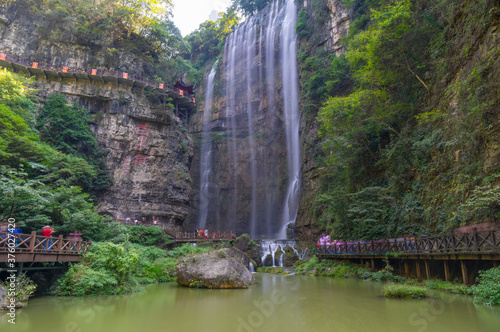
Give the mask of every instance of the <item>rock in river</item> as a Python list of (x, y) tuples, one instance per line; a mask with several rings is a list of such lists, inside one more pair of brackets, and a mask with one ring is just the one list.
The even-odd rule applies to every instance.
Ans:
[(246, 255), (234, 248), (225, 248), (215, 251), (182, 259), (176, 266), (177, 278), (178, 283), (184, 286), (206, 288), (244, 288), (256, 282), (252, 274), (244, 264)]

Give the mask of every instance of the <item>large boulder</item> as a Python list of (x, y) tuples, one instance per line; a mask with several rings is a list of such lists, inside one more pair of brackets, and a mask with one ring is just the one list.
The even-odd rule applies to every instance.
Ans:
[(207, 288), (244, 288), (256, 282), (252, 274), (244, 263), (246, 259), (248, 263), (248, 257), (239, 250), (232, 248), (226, 248), (215, 251), (182, 259), (176, 266), (177, 281), (181, 285), (190, 287)]

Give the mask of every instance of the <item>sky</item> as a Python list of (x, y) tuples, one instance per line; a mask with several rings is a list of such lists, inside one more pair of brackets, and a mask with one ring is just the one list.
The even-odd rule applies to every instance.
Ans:
[(173, 14), (174, 15), (173, 20), (176, 26), (180, 29), (182, 36), (185, 36), (197, 29), (199, 25), (207, 20), (217, 18), (216, 14), (219, 12), (224, 12), (231, 3), (231, 0), (173, 0), (174, 7)]

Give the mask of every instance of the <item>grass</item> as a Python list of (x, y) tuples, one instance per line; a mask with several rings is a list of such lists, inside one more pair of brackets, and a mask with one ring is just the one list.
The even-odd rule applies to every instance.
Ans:
[(425, 287), (415, 286), (411, 286), (403, 284), (390, 284), (384, 287), (384, 296), (390, 298), (408, 298), (415, 299), (424, 298), (428, 297), (427, 289)]
[(289, 274), (289, 272), (285, 271), (284, 271), (282, 267), (259, 267), (258, 269), (257, 267), (257, 272), (271, 273), (274, 274)]

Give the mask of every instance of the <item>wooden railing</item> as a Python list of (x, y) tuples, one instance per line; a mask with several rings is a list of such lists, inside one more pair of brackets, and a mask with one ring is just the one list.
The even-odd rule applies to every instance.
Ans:
[(208, 232), (208, 233), (207, 237), (202, 236), (198, 236), (197, 232), (192, 231), (194, 232), (178, 232), (175, 237), (175, 240), (179, 241), (188, 240), (232, 240), (236, 239), (236, 234), (234, 231), (222, 232), (221, 231), (215, 232), (215, 237), (212, 231), (212, 233)]
[(350, 242), (333, 245), (318, 246), (316, 253), (326, 255), (344, 255), (348, 254), (357, 255), (384, 255), (388, 253), (411, 254), (453, 254), (476, 253), (500, 253), (500, 230), (480, 231), (474, 229), (472, 233), (457, 233), (451, 232), (450, 234), (433, 237), (411, 238), (402, 238), (385, 240), (367, 241), (360, 241)]
[(83, 241), (80, 239), (69, 239), (65, 238), (61, 235), (58, 237), (47, 237), (38, 235), (34, 232), (27, 234), (4, 232), (0, 232), (0, 253), (5, 252), (9, 252), (9, 248), (14, 248), (15, 253), (33, 253), (56, 254), (67, 254), (82, 255), (87, 252), (91, 245), (91, 241)]
[(144, 78), (140, 76), (129, 73), (107, 69), (101, 69), (81, 68), (60, 66), (56, 66), (41, 62), (42, 63), (36, 63), (36, 69), (34, 66), (35, 62), (19, 58), (14, 56), (2, 54), (2, 60), (29, 68), (35, 68), (35, 69), (51, 71), (58, 73), (79, 74), (98, 76), (105, 76), (128, 79), (140, 82), (157, 89), (167, 89), (185, 98), (195, 102), (194, 96), (187, 93), (181, 92), (181, 90), (168, 84), (155, 82)]

